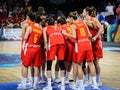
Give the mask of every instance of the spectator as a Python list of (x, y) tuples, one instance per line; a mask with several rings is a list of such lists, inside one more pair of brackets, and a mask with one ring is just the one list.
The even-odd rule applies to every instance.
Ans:
[(111, 25), (113, 18), (114, 20), (114, 10), (113, 12), (114, 6), (112, 5), (111, 4), (109, 1), (108, 5), (107, 5), (105, 10), (107, 11), (107, 15), (108, 21), (107, 19), (108, 23), (110, 23)]
[(120, 24), (120, 4), (118, 4), (118, 7), (116, 8), (117, 18), (117, 22), (118, 20), (117, 24)]
[(115, 29), (119, 30), (120, 28), (120, 3), (119, 3), (117, 8), (116, 8), (117, 20), (117, 28)]

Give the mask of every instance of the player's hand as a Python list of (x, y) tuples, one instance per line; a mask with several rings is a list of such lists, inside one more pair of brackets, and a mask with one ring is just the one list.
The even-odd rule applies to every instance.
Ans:
[(23, 41), (22, 48), (23, 51), (25, 48), (25, 41)]
[(92, 42), (95, 42), (97, 38), (95, 37), (93, 37), (92, 40)]
[(45, 44), (44, 48), (47, 53), (48, 50), (48, 46), (46, 45)]

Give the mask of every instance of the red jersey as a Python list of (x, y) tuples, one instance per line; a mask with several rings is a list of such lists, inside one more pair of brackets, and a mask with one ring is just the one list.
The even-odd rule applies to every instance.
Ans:
[[(70, 24), (66, 24), (62, 25), (62, 30), (67, 30), (65, 31), (69, 34), (72, 34), (72, 32), (70, 28)], [(75, 39), (71, 38), (65, 37), (68, 42), (73, 43), (75, 42)]]
[(32, 31), (30, 35), (29, 36), (28, 41), (28, 45), (40, 45), (43, 34), (42, 28), (34, 25), (32, 27)]
[(83, 51), (92, 50), (91, 42), (88, 37), (88, 31), (86, 25), (85, 26), (84, 22), (76, 22), (75, 24), (77, 28), (76, 31), (76, 37), (77, 35), (76, 39), (77, 37), (78, 47), (79, 49), (77, 50)]
[(56, 29), (55, 26), (47, 26), (47, 35), (49, 38), (49, 47), (53, 46), (54, 45), (65, 44), (64, 38), (61, 32), (61, 29), (56, 26)]
[(31, 21), (26, 23), (28, 23), (28, 26), (33, 26), (35, 23)]

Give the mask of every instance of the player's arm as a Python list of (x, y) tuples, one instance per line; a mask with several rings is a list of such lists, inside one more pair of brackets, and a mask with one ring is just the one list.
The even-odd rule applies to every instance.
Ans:
[(84, 21), (86, 24), (88, 26), (93, 28), (94, 27), (93, 22), (94, 21), (84, 19)]
[(70, 28), (72, 32), (72, 34), (68, 34), (65, 30), (62, 30), (62, 34), (66, 35), (68, 37), (77, 39), (76, 38), (76, 26), (75, 25), (71, 25)]
[(101, 24), (98, 20), (99, 19), (95, 18), (93, 20), (94, 24), (93, 22), (95, 28), (98, 28), (99, 29), (97, 33), (92, 39), (94, 41), (98, 38), (101, 33), (102, 35), (103, 29), (103, 28)]
[(21, 37), (21, 38), (25, 38), (24, 37), (26, 30), (27, 26), (28, 28), (28, 24), (26, 23), (22, 24), (21, 25), (22, 30)]
[(32, 29), (31, 25), (30, 27), (29, 25), (26, 29), (25, 36), (24, 37), (24, 41), (27, 42), (29, 34), (31, 33)]
[(90, 39), (92, 38), (92, 34), (91, 34), (89, 29), (85, 22), (83, 21), (87, 29), (88, 34)]
[(48, 48), (47, 40), (47, 36), (46, 32), (47, 28), (46, 27), (43, 29), (43, 33), (44, 43), (45, 46), (44, 47), (46, 50), (47, 52)]

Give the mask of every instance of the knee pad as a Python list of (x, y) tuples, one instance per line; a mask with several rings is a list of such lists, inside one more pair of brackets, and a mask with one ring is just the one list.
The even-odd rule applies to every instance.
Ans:
[(58, 61), (60, 69), (63, 70), (65, 70), (65, 67), (63, 59), (62, 61)]
[(51, 70), (52, 62), (53, 61), (47, 61), (47, 70)]

